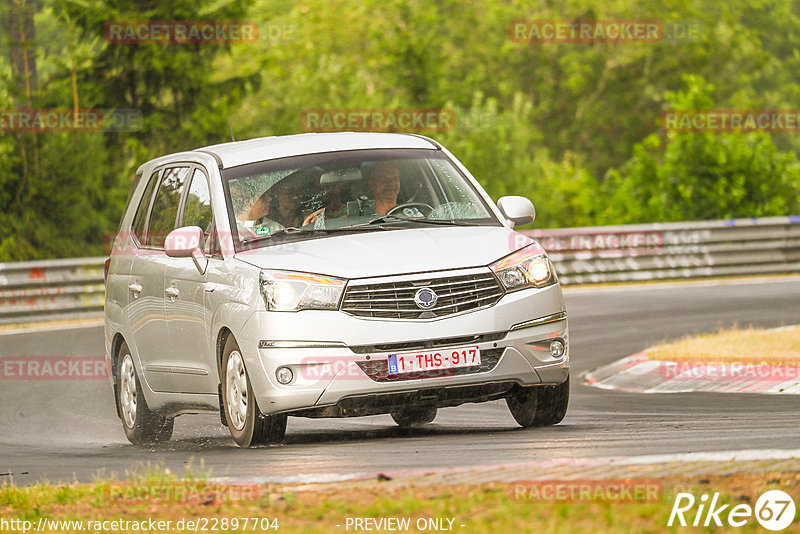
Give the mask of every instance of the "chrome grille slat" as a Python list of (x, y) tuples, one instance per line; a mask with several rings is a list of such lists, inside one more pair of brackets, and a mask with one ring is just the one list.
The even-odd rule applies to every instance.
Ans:
[[(418, 313), (421, 312), (412, 301), (407, 307), (400, 307), (401, 302), (395, 302), (395, 308), (390, 308), (386, 307), (382, 308), (378, 307), (359, 307), (351, 305), (347, 307), (343, 307), (342, 310), (347, 312), (352, 311), (378, 311), (403, 310), (414, 311)], [(457, 302), (444, 304), (440, 306), (438, 305), (430, 310), (434, 312), (456, 306), (467, 305), (484, 300), (496, 298), (496, 294), (487, 295), (468, 300), (462, 300)], [(366, 300), (363, 304), (370, 304)], [(440, 299), (441, 301), (445, 299)]]
[(355, 294), (362, 293), (393, 291), (414, 291), (421, 287), (429, 287), (435, 290), (452, 285), (456, 285), (479, 282), (485, 282), (496, 283), (492, 274), (481, 274), (474, 275), (473, 279), (446, 283), (434, 283), (425, 285), (415, 286), (408, 282), (403, 283), (401, 287), (366, 289), (372, 286), (397, 285), (401, 283), (379, 284), (375, 284), (364, 286), (354, 286), (351, 292)]
[[(495, 304), (505, 293), (492, 273), (473, 273), (473, 274), (449, 276), (427, 279), (365, 284), (361, 285), (355, 284), (347, 287), (340, 311), (353, 315), (364, 317), (406, 319), (421, 319), (451, 315)], [(438, 294), (437, 305), (430, 310), (422, 310), (417, 307), (413, 297), (421, 287), (429, 287)], [(431, 282), (423, 285), (422, 282)]]
[[(352, 299), (349, 301), (355, 303), (366, 302), (409, 302), (414, 304), (413, 296), (411, 297), (404, 297), (392, 299), (374, 299), (366, 298)], [(439, 300), (446, 298), (475, 293), (477, 291), (483, 291), (494, 290), (496, 287), (487, 287), (485, 288), (478, 288), (455, 292), (439, 294)]]
[(464, 301), (450, 304), (443, 306), (438, 306), (432, 309), (437, 312), (438, 310), (450, 308), (456, 306), (465, 306), (483, 301), (485, 300), (494, 298), (494, 295), (488, 295), (490, 296), (481, 297), (467, 301)]

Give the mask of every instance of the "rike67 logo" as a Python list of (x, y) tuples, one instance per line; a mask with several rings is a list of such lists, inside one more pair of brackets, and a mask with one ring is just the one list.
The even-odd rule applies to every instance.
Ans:
[(677, 522), (681, 526), (707, 527), (716, 526), (742, 527), (754, 518), (763, 528), (773, 531), (779, 531), (788, 527), (794, 520), (796, 511), (794, 502), (791, 496), (780, 490), (771, 490), (761, 494), (753, 508), (748, 504), (738, 504), (734, 506), (720, 503), (720, 494), (716, 491), (711, 498), (706, 494), (701, 495), (699, 499), (689, 493), (678, 493), (668, 521), (667, 526), (672, 526)]

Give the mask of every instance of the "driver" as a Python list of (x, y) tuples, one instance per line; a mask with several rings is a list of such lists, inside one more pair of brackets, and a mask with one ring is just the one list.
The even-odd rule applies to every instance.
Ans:
[[(397, 199), (400, 189), (400, 174), (398, 166), (393, 161), (383, 161), (376, 164), (372, 170), (368, 179), (368, 186), (372, 193), (376, 203), (376, 211), (378, 214), (385, 215), (397, 207)], [(403, 215), (411, 217), (424, 217), (422, 213), (414, 207), (408, 207), (403, 210)]]
[(400, 176), (399, 169), (396, 164), (390, 161), (384, 161), (375, 165), (368, 179), (368, 185), (373, 194), (376, 204), (376, 211), (380, 214), (386, 214), (397, 205), (397, 199), (400, 188)]

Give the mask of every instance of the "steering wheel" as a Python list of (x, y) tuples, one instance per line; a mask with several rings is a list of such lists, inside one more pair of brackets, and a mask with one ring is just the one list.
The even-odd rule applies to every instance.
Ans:
[(434, 209), (434, 208), (428, 204), (423, 202), (410, 202), (401, 204), (394, 207), (387, 211), (386, 215), (396, 215), (397, 213), (405, 208), (415, 207), (425, 209), (422, 213), (427, 218)]

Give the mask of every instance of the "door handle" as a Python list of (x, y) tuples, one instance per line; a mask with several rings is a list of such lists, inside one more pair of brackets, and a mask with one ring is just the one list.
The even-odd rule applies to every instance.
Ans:
[(170, 302), (175, 302), (179, 296), (180, 292), (178, 288), (173, 287), (169, 287), (165, 289), (165, 293), (168, 298), (169, 298)]
[(137, 299), (139, 297), (142, 290), (142, 286), (136, 283), (131, 283), (128, 287), (129, 290), (132, 294), (134, 299)]
[(216, 284), (212, 283), (206, 283), (205, 285), (204, 283), (204, 288), (205, 292), (211, 293), (212, 291), (213, 293), (216, 288)]

